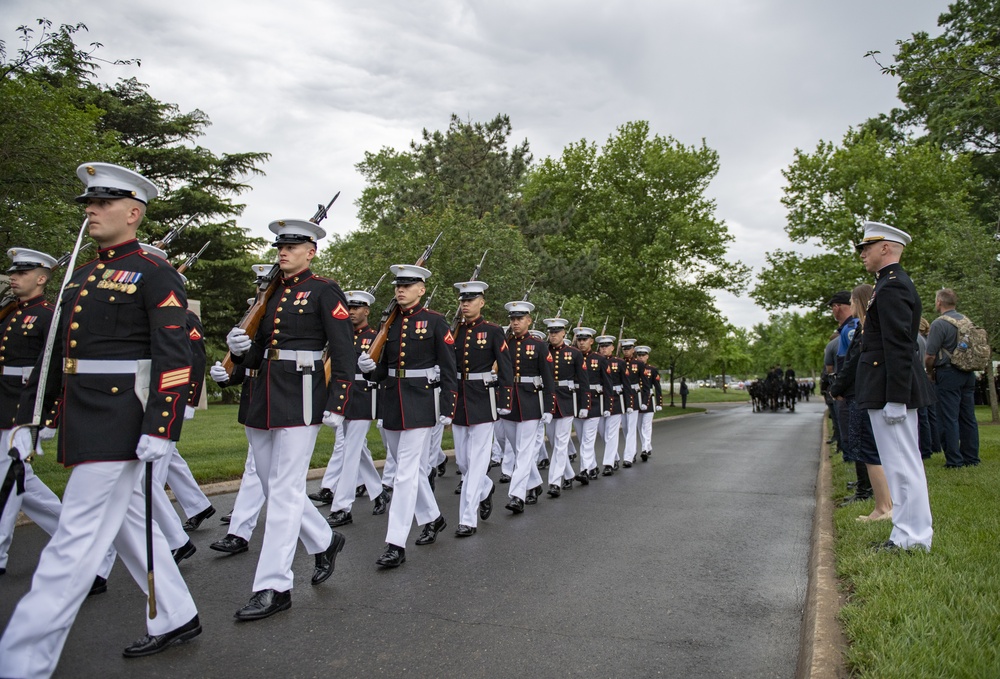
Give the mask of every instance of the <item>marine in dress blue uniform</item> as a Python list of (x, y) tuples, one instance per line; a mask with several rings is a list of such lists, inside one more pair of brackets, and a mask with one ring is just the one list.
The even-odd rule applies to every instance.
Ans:
[[(353, 340), (346, 299), (337, 282), (314, 275), (308, 267), (325, 232), (319, 226), (305, 220), (289, 219), (274, 221), (268, 227), (275, 234), (281, 278), (269, 300), (252, 342), (244, 331), (235, 327), (226, 339), (235, 363), (258, 371), (247, 411), (246, 426), (256, 468), (268, 505), (263, 543), (249, 604), (235, 613), (238, 620), (258, 620), (291, 607), (292, 567), (297, 537), (315, 558), (316, 565), (311, 582), (319, 585), (331, 576), (336, 555), (344, 545), (344, 537), (332, 529), (306, 495), (306, 476), (320, 425), (339, 426), (348, 403), (354, 375)], [(323, 369), (324, 349), (330, 361), (329, 383)]]
[(493, 429), (499, 413), (511, 412), (512, 366), (504, 331), (497, 325), (483, 319), (481, 312), (488, 283), (481, 281), (468, 281), (454, 284), (458, 291), (462, 319), (457, 328), (454, 345), (458, 380), (456, 412), (452, 427), (457, 463), (464, 475), (460, 495), (458, 537), (468, 537), (476, 532), (479, 518), (486, 520), (492, 511), (493, 482), (487, 475), (493, 439)]
[(574, 479), (585, 485), (598, 476), (595, 449), (597, 436), (600, 424), (600, 418), (611, 416), (611, 399), (614, 395), (612, 388), (607, 361), (600, 353), (592, 350), (596, 331), (587, 327), (577, 327), (574, 331), (574, 342), (576, 347), (584, 355), (584, 366), (587, 370), (589, 386), (590, 407), (585, 415), (579, 414), (575, 420), (574, 425), (579, 443), (579, 472)]
[(908, 234), (892, 226), (876, 222), (866, 222), (863, 238), (856, 246), (867, 271), (876, 275), (876, 281), (865, 319), (856, 384), (856, 398), (858, 407), (867, 409), (893, 503), (893, 528), (885, 548), (915, 548), (930, 549), (933, 532), (926, 478), (918, 440), (917, 408), (933, 404), (931, 384), (925, 373), (917, 342), (922, 305), (914, 284), (899, 262), (904, 248), (912, 241)]
[[(170, 454), (179, 436), (190, 385), (191, 353), (186, 327), (186, 298), (178, 272), (157, 257), (145, 256), (134, 235), (145, 214), (146, 203), (157, 195), (157, 187), (140, 175), (114, 164), (86, 163), (76, 170), (87, 191), (76, 199), (86, 205), (89, 234), (100, 246), (97, 258), (77, 268), (64, 290), (49, 373), (46, 377), (44, 402), (49, 407), (59, 399), (58, 460), (72, 469), (63, 498), (63, 507), (57, 530), (42, 553), (29, 593), (20, 601), (0, 643), (0, 676), (47, 677), (53, 672), (71, 626), (112, 543), (142, 591), (147, 589), (145, 510), (142, 484), (143, 464)], [(156, 619), (146, 619), (147, 635), (123, 651), (127, 657), (148, 655), (195, 636), (201, 631), (197, 610), (155, 521), (152, 532), (158, 613)], [(21, 398), (17, 416), (19, 425), (31, 422), (39, 384), (41, 357)]]
[[(536, 436), (539, 423), (546, 424), (552, 420), (554, 385), (552, 369), (552, 360), (547, 343), (535, 339), (528, 332), (534, 305), (526, 301), (513, 301), (505, 305), (511, 324), (508, 348), (513, 368), (513, 383), (510, 412), (501, 415), (505, 437), (512, 447), (515, 460), (508, 493), (510, 500), (505, 507), (516, 514), (522, 513), (528, 491), (529, 478), (533, 469), (537, 472), (534, 461)], [(530, 488), (533, 496), (540, 488)]]
[(627, 365), (626, 370), (627, 381), (625, 387), (632, 400), (632, 411), (624, 414), (622, 422), (622, 429), (625, 435), (622, 464), (627, 468), (631, 467), (634, 462), (637, 452), (637, 429), (641, 413), (644, 409), (643, 396), (642, 391), (644, 384), (642, 377), (642, 364), (635, 355), (636, 339), (632, 338), (623, 338), (620, 344), (624, 360)]
[(405, 546), (414, 518), (423, 528), (416, 545), (430, 545), (447, 524), (438, 507), (429, 483), (430, 461), (428, 457), (430, 432), (436, 423), (451, 424), (455, 411), (457, 384), (453, 336), (442, 314), (425, 309), (419, 301), (426, 291), (424, 282), (432, 273), (425, 268), (406, 264), (391, 266), (399, 312), (388, 329), (387, 339), (377, 364), (364, 352), (358, 360), (359, 368), (366, 378), (379, 383), (382, 392), (380, 404), (387, 454), (396, 458), (385, 550), (375, 563), (382, 568), (395, 568), (405, 562)]
[(552, 498), (560, 497), (562, 488), (571, 488), (574, 472), (569, 457), (569, 445), (574, 418), (586, 416), (592, 404), (589, 379), (582, 352), (564, 342), (569, 320), (555, 317), (542, 320), (548, 331), (548, 347), (553, 363), (554, 394), (552, 415), (553, 419), (546, 427), (552, 446), (552, 452), (549, 469), (548, 494)]
[(646, 462), (652, 453), (651, 433), (654, 413), (662, 410), (662, 392), (659, 372), (657, 368), (648, 362), (651, 349), (645, 345), (638, 345), (635, 350), (636, 356), (642, 365), (641, 377), (643, 384), (641, 391), (640, 414), (639, 423), (640, 455), (641, 461)]
[(607, 369), (612, 389), (610, 398), (605, 400), (609, 415), (602, 417), (598, 433), (602, 435), (604, 444), (603, 475), (608, 476), (613, 474), (618, 465), (618, 446), (623, 418), (625, 414), (634, 412), (633, 395), (629, 382), (628, 365), (626, 361), (614, 355), (614, 337), (605, 335), (596, 338), (599, 353), (607, 360)]

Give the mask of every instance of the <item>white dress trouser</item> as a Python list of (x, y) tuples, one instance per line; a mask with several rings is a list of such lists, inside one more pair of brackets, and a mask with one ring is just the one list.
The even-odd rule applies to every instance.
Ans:
[(253, 591), (272, 589), (283, 592), (293, 588), (292, 564), (296, 547), (296, 538), (300, 539), (309, 555), (325, 551), (331, 545), (332, 531), (324, 518), (306, 495), (306, 476), (320, 425), (265, 430), (247, 428), (258, 477), (268, 504), (263, 542), (253, 585)]
[(168, 497), (164, 488), (169, 468), (169, 457), (157, 459), (153, 464), (153, 513), (154, 519), (158, 524), (171, 550), (176, 549), (186, 544), (189, 540), (178, 515)]
[(550, 458), (545, 443), (545, 426), (539, 419), (539, 427), (536, 439), (536, 455), (535, 459), (536, 463)]
[(476, 527), (478, 523), (478, 504), (487, 498), (493, 487), (493, 482), (487, 475), (493, 436), (493, 421), (469, 426), (452, 425), (452, 429), (457, 460), (460, 456), (466, 461), (466, 469), (463, 473), (463, 483), (460, 497), (459, 520), (460, 525)]
[(431, 427), (396, 431), (383, 429), (388, 452), (395, 456), (396, 462), (392, 501), (390, 505), (386, 543), (405, 548), (408, 536), (414, 517), (421, 526), (441, 516), (424, 470), (424, 463), (427, 459), (428, 443)]
[(382, 479), (382, 484), (390, 488), (394, 488), (394, 481), (396, 472), (397, 460), (395, 450), (390, 450), (387, 434), (383, 427), (379, 427), (379, 432), (386, 454), (383, 468)]
[(444, 424), (438, 423), (432, 427), (429, 444), (429, 458), (430, 466), (435, 467), (439, 465), (446, 460), (446, 456), (443, 451), (442, 444), (444, 429)]
[(622, 419), (622, 414), (616, 414), (602, 419), (603, 429), (604, 452), (603, 463), (606, 466), (612, 466), (618, 457), (618, 448)]
[(507, 441), (512, 444), (514, 462), (513, 471), (508, 494), (511, 499), (515, 497), (524, 500), (528, 486), (531, 468), (535, 470), (537, 476), (537, 468), (534, 463), (535, 451), (534, 445), (540, 420), (530, 420), (519, 422), (503, 420), (503, 427)]
[(504, 439), (502, 419), (498, 419), (493, 423), (494, 431), (494, 437), (491, 450), (491, 460), (497, 462), (501, 462), (504, 454)]
[[(40, 557), (30, 591), (19, 602), (0, 642), (0, 676), (27, 679), (50, 676), (54, 671), (73, 622), (111, 545), (115, 546), (123, 562), (143, 593), (147, 593), (146, 539), (143, 476), (144, 464), (137, 460), (126, 462), (95, 462), (77, 465), (72, 471), (66, 487), (59, 525)], [(151, 620), (145, 615), (148, 635), (162, 635), (185, 624), (197, 615), (196, 607), (155, 521), (152, 531), (156, 593), (158, 616)]]
[[(265, 499), (260, 479), (257, 474), (252, 448), (248, 446), (247, 458), (240, 486), (235, 499), (228, 532), (249, 541), (257, 523)], [(247, 428), (246, 432), (249, 439), (249, 432)]]
[[(12, 489), (6, 505), (0, 511), (0, 568), (6, 568), (14, 530), (19, 511), (22, 511), (34, 522), (48, 534), (52, 535), (57, 528), (61, 509), (59, 498), (35, 475), (30, 464), (25, 462), (24, 494), (16, 495), (16, 488)], [(2, 429), (0, 433), (0, 483), (5, 478), (12, 460), (7, 454), (10, 447), (10, 429)]]
[(920, 544), (930, 550), (933, 532), (928, 490), (923, 461), (919, 452), (917, 410), (908, 408), (906, 421), (893, 425), (886, 424), (880, 409), (869, 409), (868, 414), (893, 503), (891, 541), (902, 548), (908, 548)]
[(574, 426), (579, 442), (579, 468), (582, 473), (596, 468), (595, 444), (601, 418), (596, 417), (584, 419), (574, 418)]
[(634, 410), (630, 413), (626, 412), (622, 417), (622, 428), (625, 434), (624, 438), (625, 440), (623, 454), (623, 460), (630, 462), (634, 462), (637, 452), (637, 427), (641, 411)]
[(552, 443), (552, 452), (549, 470), (548, 485), (561, 485), (562, 480), (573, 478), (574, 472), (569, 460), (568, 449), (574, 417), (565, 417), (552, 420), (547, 426), (549, 439)]
[(202, 491), (199, 485), (195, 480), (189, 466), (175, 448), (169, 459), (169, 467), (165, 483), (169, 486), (186, 517), (189, 518), (209, 508), (211, 503)]
[(652, 425), (654, 414), (651, 410), (645, 412), (641, 412), (639, 418), (639, 434), (641, 450), (651, 452), (652, 448), (651, 439)]
[[(337, 483), (330, 511), (350, 511), (356, 496), (356, 490), (365, 459), (371, 466), (371, 471), (375, 469), (365, 443), (372, 420), (344, 420), (343, 424), (336, 428), (336, 439), (339, 445), (343, 440), (342, 468), (340, 472), (341, 482)], [(381, 491), (381, 482), (376, 471), (374, 486), (369, 478), (364, 479), (370, 498), (374, 499)], [(322, 487), (331, 488), (326, 483), (326, 476)]]
[(321, 483), (321, 487), (335, 492), (338, 487), (338, 482), (343, 478), (351, 478), (351, 481), (346, 481), (346, 484), (351, 486), (352, 493), (356, 488), (356, 485), (351, 485), (353, 481), (353, 477), (346, 477), (342, 476), (342, 471), (344, 467), (345, 455), (345, 451), (344, 438), (341, 434), (341, 427), (335, 428), (335, 439), (333, 448)]

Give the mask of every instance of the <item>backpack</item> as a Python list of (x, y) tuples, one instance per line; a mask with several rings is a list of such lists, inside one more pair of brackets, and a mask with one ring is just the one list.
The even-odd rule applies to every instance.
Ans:
[(991, 356), (987, 333), (983, 328), (977, 326), (967, 317), (957, 319), (944, 315), (939, 317), (955, 326), (958, 334), (956, 348), (952, 353), (942, 349), (945, 354), (950, 356), (951, 365), (962, 371), (978, 371), (985, 370), (990, 360)]

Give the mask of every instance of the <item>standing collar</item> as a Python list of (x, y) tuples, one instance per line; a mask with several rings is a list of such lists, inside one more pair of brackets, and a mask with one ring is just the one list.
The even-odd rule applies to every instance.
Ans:
[(105, 248), (98, 250), (99, 259), (103, 262), (111, 261), (118, 258), (141, 251), (141, 248), (138, 240), (133, 238), (120, 244), (115, 245)]

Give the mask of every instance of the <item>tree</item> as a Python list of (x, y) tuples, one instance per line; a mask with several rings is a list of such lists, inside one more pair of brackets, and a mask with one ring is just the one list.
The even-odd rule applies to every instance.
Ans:
[(719, 316), (711, 294), (713, 290), (739, 291), (747, 278), (747, 267), (724, 260), (731, 237), (725, 224), (715, 218), (715, 203), (705, 195), (709, 183), (718, 171), (718, 154), (704, 145), (688, 147), (671, 138), (652, 133), (647, 122), (639, 121), (621, 125), (602, 147), (585, 140), (569, 145), (558, 159), (548, 158), (532, 172), (524, 193), (535, 221), (564, 224), (557, 232), (529, 234), (530, 239), (543, 243), (547, 254), (567, 263), (579, 260), (584, 276), (546, 279), (546, 285), (557, 294), (578, 295), (587, 290), (588, 313), (599, 318), (608, 315), (618, 319), (625, 310), (628, 334), (637, 337), (674, 361), (688, 347), (696, 345), (710, 320)]

